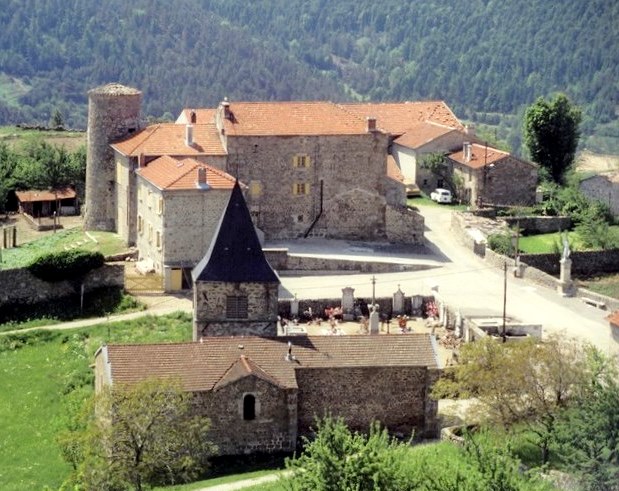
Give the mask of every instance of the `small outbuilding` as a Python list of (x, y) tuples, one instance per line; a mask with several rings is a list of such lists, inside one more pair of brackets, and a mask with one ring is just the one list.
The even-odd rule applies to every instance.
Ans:
[(55, 212), (57, 216), (77, 215), (79, 211), (77, 196), (75, 190), (69, 187), (66, 187), (53, 190), (27, 190), (15, 192), (17, 199), (20, 213), (24, 213), (34, 218), (47, 217), (53, 216)]

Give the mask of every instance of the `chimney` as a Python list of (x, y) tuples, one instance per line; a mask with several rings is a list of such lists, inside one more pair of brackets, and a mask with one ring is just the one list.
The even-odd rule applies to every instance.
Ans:
[(463, 145), (463, 158), (465, 163), (466, 163), (470, 162), (471, 158), (471, 149), (471, 143), (469, 142), (464, 142)]
[(144, 167), (145, 165), (145, 158), (144, 153), (140, 153), (138, 156), (138, 168)]
[(473, 137), (475, 137), (476, 129), (474, 124), (468, 124), (470, 125), (466, 125), (464, 131), (466, 135)]
[(226, 96), (224, 99), (221, 104), (221, 105), (223, 109), (223, 115), (225, 119), (231, 120), (231, 117), (230, 104)]
[(203, 188), (207, 186), (207, 173), (206, 168), (202, 167), (198, 167), (197, 172), (198, 177), (197, 184), (198, 188)]
[(374, 117), (367, 117), (366, 119), (367, 127), (366, 125), (367, 132), (375, 132), (376, 130), (376, 118)]
[(193, 146), (193, 125), (189, 124), (186, 127), (185, 138), (185, 142), (187, 146)]

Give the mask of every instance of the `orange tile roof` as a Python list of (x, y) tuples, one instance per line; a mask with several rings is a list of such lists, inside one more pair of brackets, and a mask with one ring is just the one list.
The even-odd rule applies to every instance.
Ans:
[(232, 189), (236, 179), (223, 171), (190, 158), (180, 160), (169, 156), (162, 156), (152, 161), (146, 166), (141, 168), (136, 171), (137, 173), (161, 190), (184, 190), (197, 189), (198, 173), (198, 168), (204, 168), (206, 171), (206, 181), (209, 187), (213, 189)]
[(509, 153), (504, 151), (478, 144), (471, 144), (471, 158), (469, 162), (465, 162), (463, 148), (457, 151), (448, 155), (449, 158), (463, 165), (476, 169), (481, 168), (492, 163), (496, 163), (510, 155)]
[(377, 121), (377, 127), (393, 135), (402, 135), (421, 122), (431, 122), (457, 129), (463, 129), (463, 126), (450, 109), (443, 101), (426, 101), (408, 102), (382, 103), (361, 103), (339, 104), (345, 110), (365, 120), (366, 117), (375, 117)]
[(188, 146), (185, 141), (186, 125), (171, 123), (160, 123), (148, 127), (124, 140), (112, 144), (113, 148), (125, 155), (136, 157), (142, 154), (148, 156), (172, 155), (181, 157), (198, 155), (215, 156), (226, 155), (214, 123), (193, 125), (193, 146)]
[(409, 129), (401, 136), (394, 140), (395, 143), (413, 149), (418, 148), (434, 140), (439, 137), (451, 132), (457, 130), (451, 127), (445, 126), (430, 122), (422, 122), (416, 124)]
[(20, 202), (54, 201), (57, 199), (70, 199), (76, 197), (76, 192), (71, 188), (61, 188), (55, 191), (49, 190), (38, 190), (16, 191), (15, 193)]
[(367, 124), (365, 120), (344, 110), (339, 106), (330, 102), (317, 101), (315, 102), (230, 102), (229, 108), (233, 118), (224, 120), (224, 127), (227, 135), (244, 136), (288, 136), (311, 135), (351, 135), (367, 133)]
[(609, 322), (615, 326), (619, 327), (619, 310), (618, 310), (607, 316), (606, 318)]
[[(110, 345), (102, 348), (96, 356), (103, 356), (108, 363), (113, 383), (134, 383), (150, 377), (165, 378), (180, 378), (186, 391), (210, 391), (220, 384), (222, 379), (252, 373), (269, 377), (278, 385), (285, 388), (297, 388), (295, 372), (297, 368), (377, 367), (421, 367), (440, 368), (433, 341), (428, 334), (411, 334), (387, 336), (301, 336), (268, 338), (256, 337), (206, 337), (201, 342), (172, 344)], [(293, 361), (286, 361), (289, 340), (292, 344)], [(252, 361), (245, 366), (240, 356)], [(237, 373), (229, 375), (232, 366)]]
[(404, 181), (404, 177), (399, 166), (397, 164), (393, 156), (388, 154), (387, 159), (387, 176), (397, 181), (402, 182)]
[(217, 109), (213, 108), (202, 108), (200, 109), (183, 109), (176, 121), (176, 123), (185, 124), (190, 123), (191, 116), (192, 111), (195, 115), (195, 124), (202, 124), (213, 123)]

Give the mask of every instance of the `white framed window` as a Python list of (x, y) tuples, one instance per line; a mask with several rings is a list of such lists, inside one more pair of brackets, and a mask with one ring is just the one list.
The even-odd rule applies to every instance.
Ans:
[(158, 197), (157, 202), (157, 212), (160, 216), (163, 213), (164, 203), (163, 197)]
[(143, 233), (144, 225), (144, 223), (142, 215), (138, 214), (137, 219), (137, 223), (138, 233), (141, 234)]
[(162, 248), (162, 238), (161, 233), (160, 231), (156, 231), (156, 239), (155, 244), (158, 250)]

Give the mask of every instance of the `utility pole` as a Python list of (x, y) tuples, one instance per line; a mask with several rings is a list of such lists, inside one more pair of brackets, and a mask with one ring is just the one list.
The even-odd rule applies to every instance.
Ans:
[(506, 341), (506, 310), (507, 288), (507, 261), (505, 261), (503, 266), (504, 278), (503, 301), (503, 307), (502, 330), (502, 340), (504, 344)]
[(373, 275), (372, 280), (372, 306), (376, 305), (375, 304), (375, 288), (376, 280), (375, 275)]

